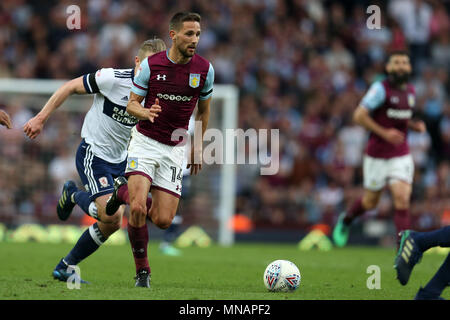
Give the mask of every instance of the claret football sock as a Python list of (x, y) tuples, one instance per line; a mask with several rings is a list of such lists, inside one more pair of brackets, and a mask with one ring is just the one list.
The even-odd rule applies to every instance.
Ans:
[(394, 221), (396, 229), (397, 235), (397, 241), (398, 245), (400, 242), (400, 238), (401, 238), (399, 234), (400, 232), (405, 230), (410, 229), (410, 221), (409, 210), (407, 209), (396, 209), (394, 215)]
[(148, 261), (147, 253), (148, 239), (149, 241), (147, 225), (140, 227), (132, 227), (128, 222), (128, 233), (131, 246), (136, 267), (136, 273), (143, 269), (149, 271), (150, 273), (150, 269)]
[(117, 198), (123, 203), (129, 204), (129, 197), (128, 186), (127, 184), (123, 184), (117, 191)]
[(433, 231), (427, 232), (414, 232), (414, 240), (419, 247), (423, 252), (430, 248), (439, 246), (442, 247), (450, 247), (450, 226), (447, 226)]
[(70, 252), (64, 259), (65, 262), (70, 265), (76, 265), (97, 250), (106, 240), (98, 227), (97, 223), (94, 223), (83, 233), (74, 247)]
[(348, 226), (352, 223), (355, 218), (364, 214), (366, 210), (364, 208), (362, 202), (362, 198), (360, 198), (354, 202), (350, 209), (347, 213), (343, 220), (343, 223), (347, 226)]

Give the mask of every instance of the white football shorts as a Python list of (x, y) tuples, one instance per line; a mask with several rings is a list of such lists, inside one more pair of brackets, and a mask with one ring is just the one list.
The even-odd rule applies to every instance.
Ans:
[(364, 188), (373, 191), (378, 191), (385, 187), (386, 183), (392, 183), (399, 180), (408, 183), (412, 185), (414, 173), (414, 164), (412, 156), (409, 154), (404, 156), (389, 158), (391, 159), (375, 158), (366, 155), (364, 156), (363, 165), (363, 172)]
[(152, 183), (151, 188), (159, 189), (169, 193), (179, 198), (181, 195), (182, 179), (183, 175), (182, 171), (183, 160), (185, 156), (185, 146), (170, 146), (159, 142), (142, 134), (134, 127), (132, 131), (131, 137), (128, 148), (127, 166), (125, 172), (125, 176), (136, 175), (142, 175), (148, 178)]

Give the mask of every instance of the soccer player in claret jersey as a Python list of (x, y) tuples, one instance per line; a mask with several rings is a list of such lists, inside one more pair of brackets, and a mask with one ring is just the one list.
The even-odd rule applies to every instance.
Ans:
[(392, 195), (395, 210), (394, 219), (397, 233), (410, 228), (409, 208), (414, 170), (414, 163), (408, 147), (407, 138), (408, 128), (420, 132), (425, 132), (426, 128), (424, 122), (418, 119), (413, 119), (415, 100), (415, 91), (413, 85), (408, 82), (412, 69), (407, 52), (398, 51), (390, 54), (386, 66), (387, 78), (383, 81), (373, 83), (353, 115), (354, 121), (368, 130), (370, 134), (363, 162), (364, 195), (356, 200), (347, 212), (341, 213), (332, 235), (334, 241), (337, 246), (342, 247), (347, 243), (350, 227), (354, 219), (377, 206), (384, 187), (388, 184)]
[[(82, 140), (76, 155), (76, 166), (82, 182), (86, 190), (79, 190), (74, 181), (67, 181), (64, 185), (57, 207), (58, 217), (62, 220), (68, 219), (75, 205), (79, 205), (85, 213), (98, 220), (84, 232), (74, 247), (65, 258), (61, 259), (53, 271), (53, 277), (61, 281), (66, 281), (70, 275), (67, 271), (69, 266), (76, 265), (93, 253), (106, 241), (108, 237), (121, 227), (124, 210), (120, 208), (109, 215), (104, 214), (106, 203), (113, 191), (113, 179), (124, 174), (126, 165), (127, 147), (132, 127), (137, 123), (137, 119), (126, 112), (132, 80), (141, 62), (148, 56), (166, 49), (165, 44), (160, 38), (144, 41), (135, 58), (135, 69), (123, 69), (103, 68), (94, 73), (87, 74), (67, 82), (53, 94), (42, 110), (25, 124), (24, 129), (25, 134), (32, 139), (36, 138), (42, 130), (45, 123), (52, 113), (72, 94), (95, 94), (93, 104), (85, 118), (81, 133)], [(150, 197), (147, 201), (151, 203)]]
[[(194, 119), (202, 123), (202, 138), (208, 124), (214, 77), (214, 70), (210, 62), (195, 53), (201, 32), (200, 25), (200, 15), (195, 13), (181, 12), (174, 15), (170, 21), (169, 34), (173, 44), (168, 51), (155, 54), (142, 62), (139, 71), (134, 79), (127, 111), (140, 120), (133, 130), (128, 150), (128, 162), (126, 173), (128, 180), (128, 189), (124, 188), (126, 181), (116, 179), (115, 190), (107, 204), (106, 213), (113, 213), (120, 205), (125, 203), (129, 192), (130, 206), (130, 217), (128, 223), (128, 232), (136, 267), (136, 287), (150, 287), (150, 269), (147, 256), (148, 232), (146, 221), (147, 216), (157, 226), (165, 230), (170, 226), (177, 209), (181, 192), (182, 166), (185, 148), (180, 137), (171, 137), (177, 129), (187, 130), (190, 118), (198, 101), (198, 110)], [(201, 169), (201, 147), (194, 144), (190, 152), (190, 161), (187, 166), (195, 176)], [(153, 200), (151, 208), (146, 205), (146, 197), (150, 189)], [(151, 107), (160, 109), (159, 113), (153, 117), (148, 114)], [(142, 109), (141, 102), (145, 99), (145, 107)]]

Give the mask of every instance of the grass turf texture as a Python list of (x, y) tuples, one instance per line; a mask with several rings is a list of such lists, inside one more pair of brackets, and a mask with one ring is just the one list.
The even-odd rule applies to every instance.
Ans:
[[(54, 280), (50, 274), (60, 258), (73, 247), (67, 244), (17, 243), (4, 243), (0, 244), (0, 299), (160, 299), (167, 300), (190, 299), (211, 300), (262, 300), (291, 299), (295, 300), (338, 299), (412, 299), (421, 285), (425, 285), (442, 263), (446, 256), (435, 254), (425, 254), (421, 263), (416, 266), (407, 286), (401, 286), (395, 278), (395, 271), (393, 265), (395, 253), (393, 249), (366, 247), (351, 247), (333, 250), (328, 252), (310, 251), (299, 251), (295, 245), (265, 244), (239, 244), (229, 248), (214, 246), (207, 248), (185, 248), (181, 257), (170, 257), (162, 255), (158, 250), (158, 243), (150, 243), (149, 250), (152, 273), (152, 289), (134, 288), (134, 265), (129, 245), (101, 247), (96, 253), (80, 264), (82, 278), (91, 282), (90, 286), (81, 284), (81, 290), (69, 290), (64, 282)], [(275, 259), (291, 260), (299, 267), (302, 277), (299, 289), (292, 293), (271, 293), (266, 290), (263, 283), (263, 273), (267, 265)], [(369, 276), (366, 272), (368, 265), (378, 265), (381, 269), (381, 289), (370, 290), (365, 286)], [(450, 290), (443, 293), (444, 298), (450, 298)]]

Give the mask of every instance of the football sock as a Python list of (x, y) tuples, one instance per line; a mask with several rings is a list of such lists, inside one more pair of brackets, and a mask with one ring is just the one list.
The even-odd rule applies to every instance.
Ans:
[(396, 228), (397, 236), (397, 241), (399, 245), (401, 237), (399, 235), (400, 232), (404, 230), (410, 229), (410, 221), (409, 210), (407, 209), (396, 209), (394, 215), (394, 223)]
[(433, 277), (427, 284), (424, 288), (426, 291), (431, 293), (437, 297), (441, 294), (445, 287), (449, 285), (450, 281), (450, 253), (446, 258), (444, 262), (436, 273)]
[[(120, 187), (117, 192), (117, 198), (123, 203), (130, 204), (129, 197), (128, 186), (126, 185), (124, 185)], [(148, 196), (146, 204), (147, 205), (147, 209), (148, 211), (151, 207), (152, 202), (152, 198)]]
[(140, 227), (132, 227), (128, 222), (128, 233), (136, 268), (136, 273), (143, 269), (144, 269), (150, 272), (150, 269), (148, 261), (147, 253), (148, 239), (149, 241), (147, 225)]
[(98, 213), (96, 203), (90, 200), (90, 195), (88, 192), (82, 191), (81, 190), (76, 192), (73, 195), (73, 201), (88, 215), (94, 218), (94, 219), (98, 219)]
[(363, 206), (362, 202), (362, 198), (360, 198), (354, 202), (350, 209), (347, 213), (343, 220), (343, 223), (348, 226), (349, 225), (352, 223), (355, 218), (362, 215), (366, 211)]
[(419, 247), (423, 252), (430, 248), (439, 246), (442, 247), (450, 247), (450, 226), (447, 226), (433, 231), (427, 232), (416, 232), (414, 235), (414, 240)]
[(123, 203), (129, 204), (129, 199), (128, 186), (125, 184), (120, 187), (117, 192), (117, 198)]
[(78, 241), (73, 248), (69, 253), (64, 259), (67, 264), (72, 265), (76, 265), (94, 252), (107, 240), (102, 234), (98, 227), (97, 223), (94, 223), (82, 234)]
[(172, 243), (175, 239), (177, 235), (179, 227), (182, 221), (182, 219), (180, 216), (176, 215), (173, 220), (171, 225), (164, 231), (163, 238), (163, 242), (167, 243)]

